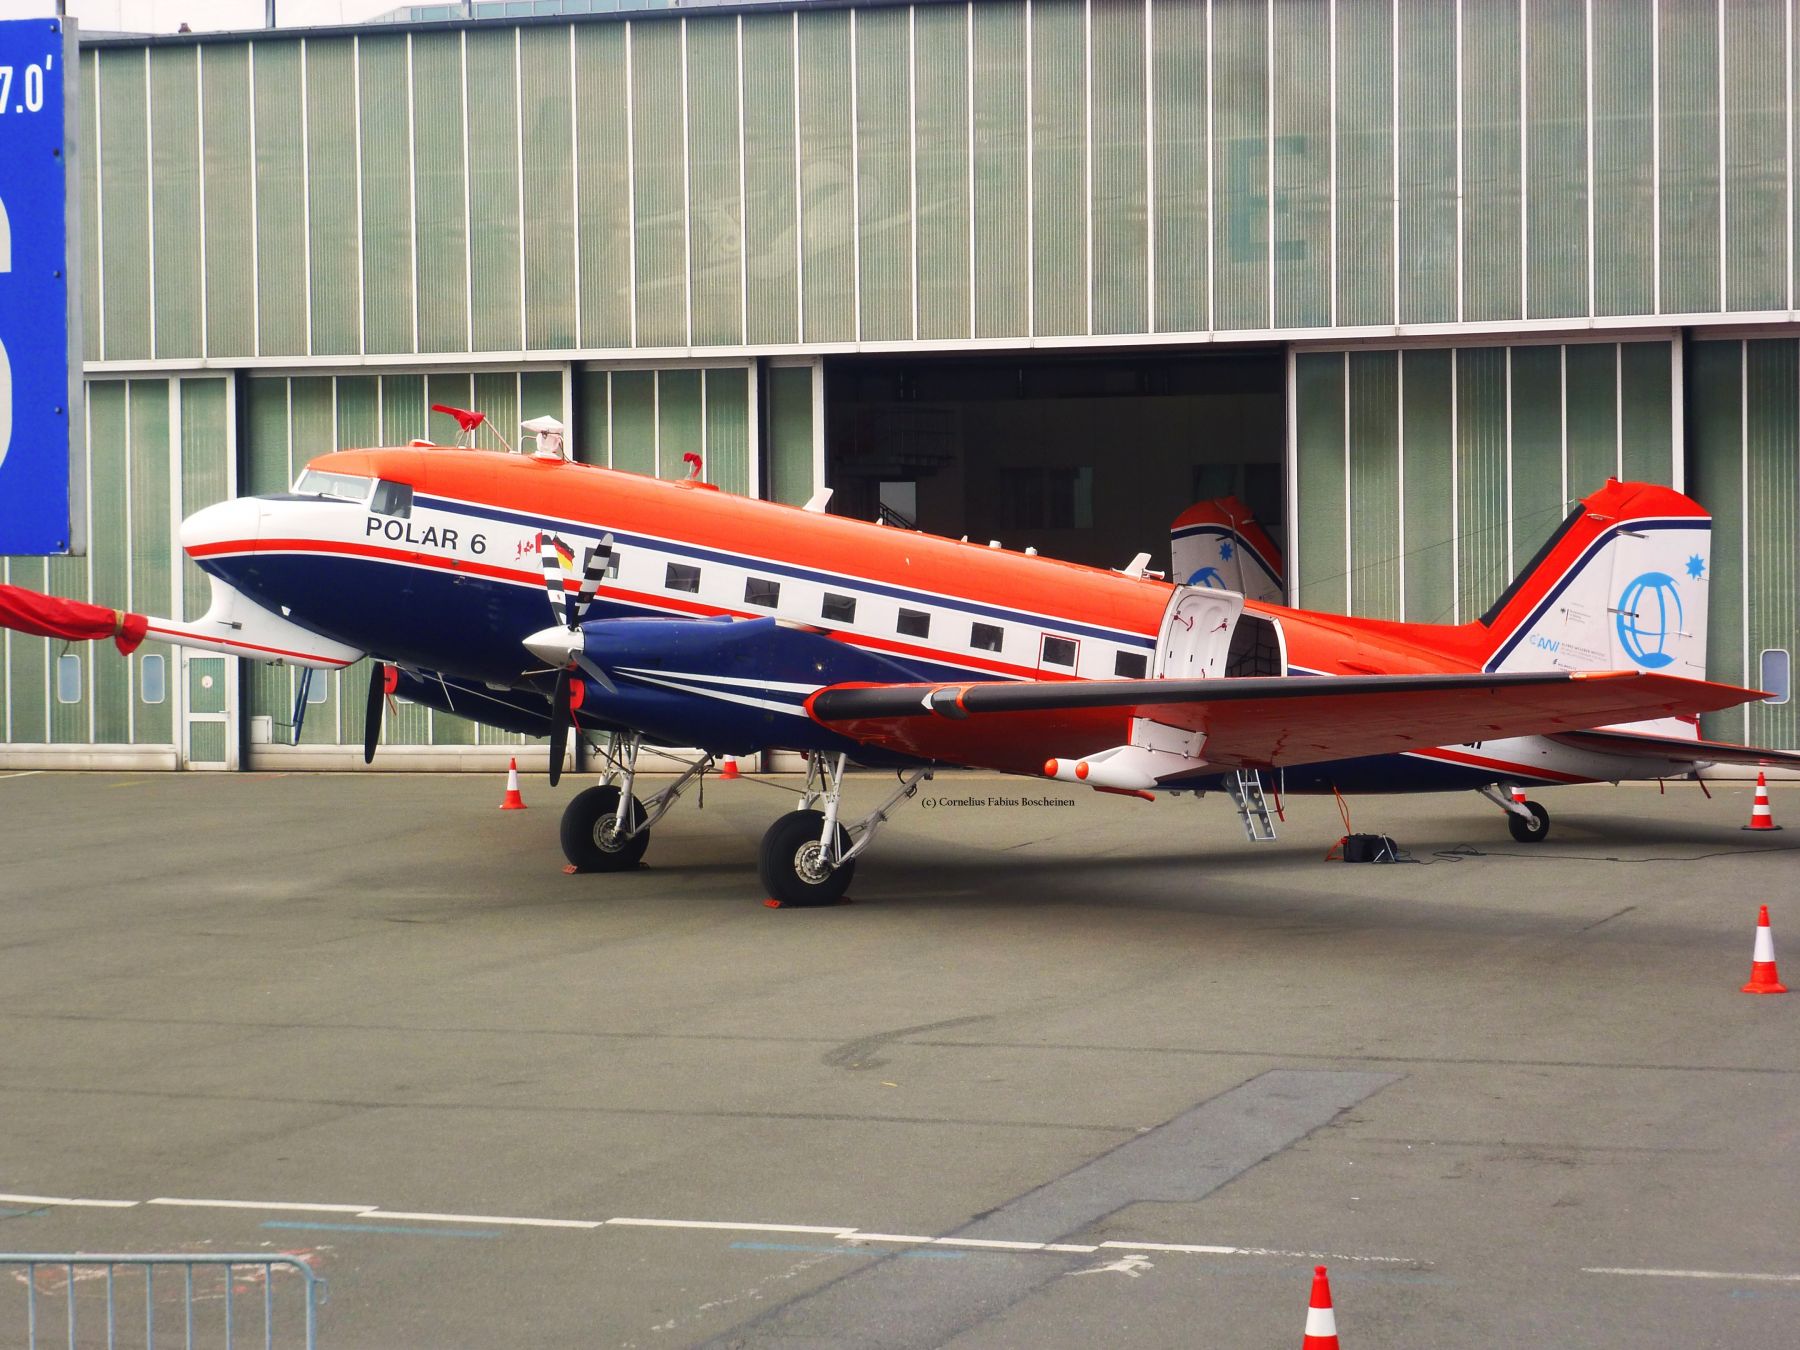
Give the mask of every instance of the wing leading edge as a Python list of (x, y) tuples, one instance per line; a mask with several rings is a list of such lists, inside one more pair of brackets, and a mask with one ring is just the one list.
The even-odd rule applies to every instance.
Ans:
[(1410, 675), (835, 686), (812, 695), (806, 707), (815, 720), (861, 743), (922, 758), (1020, 773), (1040, 773), (1047, 757), (1080, 757), (1129, 742), (1133, 718), (1204, 736), (1204, 760), (1220, 767), (1271, 768), (1525, 735), (1563, 733), (1621, 722), (1718, 710), (1760, 697), (1755, 690), (1650, 673), (1549, 671)]

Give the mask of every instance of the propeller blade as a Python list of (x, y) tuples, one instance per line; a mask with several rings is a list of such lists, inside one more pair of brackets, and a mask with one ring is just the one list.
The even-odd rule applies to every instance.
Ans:
[(365, 764), (372, 763), (382, 724), (383, 706), (388, 687), (388, 667), (381, 663), (371, 665), (369, 687), (366, 701), (363, 754)]
[(567, 746), (572, 717), (569, 670), (558, 671), (551, 701), (551, 718), (549, 776), (550, 786), (555, 787), (559, 782)]

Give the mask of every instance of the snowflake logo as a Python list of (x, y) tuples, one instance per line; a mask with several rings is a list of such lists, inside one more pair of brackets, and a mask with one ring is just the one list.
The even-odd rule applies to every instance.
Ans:
[(1233, 555), (1233, 546), (1229, 540), (1221, 542), (1219, 546), (1219, 552), (1221, 560), (1229, 561)]
[(1704, 560), (1697, 554), (1690, 557), (1686, 565), (1686, 570), (1689, 577), (1696, 580), (1703, 579), (1706, 564)]

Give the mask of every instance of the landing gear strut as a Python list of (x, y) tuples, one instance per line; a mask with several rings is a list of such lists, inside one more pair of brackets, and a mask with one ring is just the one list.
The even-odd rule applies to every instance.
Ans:
[(578, 872), (615, 872), (636, 869), (648, 846), (650, 831), (687, 788), (709, 771), (713, 761), (709, 754), (688, 765), (680, 776), (645, 802), (633, 796), (637, 757), (642, 745), (641, 734), (616, 733), (601, 752), (605, 761), (605, 781), (578, 794), (565, 809), (560, 826), (561, 845), (568, 861)]
[(1506, 812), (1510, 832), (1515, 841), (1522, 843), (1539, 843), (1547, 837), (1550, 825), (1550, 815), (1542, 805), (1534, 801), (1517, 802), (1496, 784), (1477, 789), (1478, 793), (1498, 805)]
[(759, 875), (770, 899), (784, 906), (828, 905), (842, 899), (854, 875), (856, 858), (869, 846), (895, 804), (915, 794), (920, 782), (932, 778), (930, 769), (918, 769), (904, 775), (891, 795), (872, 813), (846, 827), (838, 819), (847, 755), (811, 755), (802, 809), (781, 816), (765, 834), (760, 848)]

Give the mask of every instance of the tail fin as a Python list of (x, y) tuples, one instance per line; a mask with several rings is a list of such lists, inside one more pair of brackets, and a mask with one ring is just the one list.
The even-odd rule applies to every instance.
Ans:
[[(1558, 669), (1583, 670), (1640, 670), (1705, 679), (1711, 518), (1699, 504), (1667, 487), (1610, 480), (1570, 515), (1480, 621), (1489, 631), (1492, 648), (1484, 667), (1491, 671)], [(1684, 722), (1678, 734), (1696, 736), (1696, 725)]]
[(1171, 524), (1171, 579), (1179, 583), (1239, 591), (1250, 599), (1281, 604), (1285, 589), (1284, 564), (1280, 550), (1244, 504), (1230, 495), (1192, 505)]

